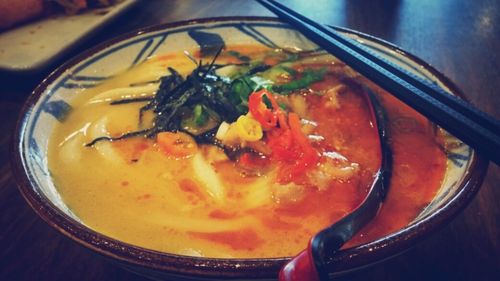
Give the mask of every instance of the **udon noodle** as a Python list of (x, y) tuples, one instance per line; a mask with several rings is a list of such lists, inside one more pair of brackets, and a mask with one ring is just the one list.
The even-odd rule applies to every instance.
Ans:
[(57, 187), (69, 208), (89, 227), (103, 234), (134, 245), (169, 253), (194, 256), (243, 258), (292, 256), (303, 249), (312, 235), (346, 215), (362, 201), (380, 165), (381, 152), (379, 138), (364, 91), (370, 88), (385, 107), (394, 159), (390, 192), (379, 216), (353, 240), (350, 245), (370, 241), (397, 230), (410, 222), (430, 201), (439, 187), (445, 171), (446, 161), (436, 136), (427, 120), (399, 102), (330, 55), (265, 49), (257, 46), (231, 46), (223, 50), (212, 65), (212, 57), (204, 57), (205, 64), (196, 66), (184, 53), (173, 53), (154, 57), (94, 87), (80, 91), (71, 104), (72, 110), (64, 121), (57, 126), (49, 144), (49, 166)]

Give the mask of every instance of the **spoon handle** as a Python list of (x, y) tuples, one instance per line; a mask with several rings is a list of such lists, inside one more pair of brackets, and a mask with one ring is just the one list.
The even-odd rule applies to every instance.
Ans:
[(319, 278), (319, 272), (317, 271), (313, 261), (311, 248), (309, 243), (308, 249), (302, 251), (289, 262), (282, 268), (279, 274), (279, 281), (297, 281), (302, 280), (315, 281), (319, 281), (323, 280)]

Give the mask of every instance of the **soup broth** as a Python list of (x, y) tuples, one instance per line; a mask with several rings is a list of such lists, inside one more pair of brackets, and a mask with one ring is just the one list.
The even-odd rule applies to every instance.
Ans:
[[(189, 93), (177, 93), (165, 78), (193, 76), (194, 63), (181, 52), (153, 57), (125, 72), (112, 78), (93, 88), (81, 90), (72, 102), (72, 109), (65, 120), (57, 125), (49, 143), (49, 166), (57, 187), (67, 205), (84, 224), (103, 234), (134, 245), (169, 253), (197, 256), (235, 258), (279, 257), (295, 255), (303, 249), (314, 234), (351, 212), (362, 202), (380, 166), (381, 156), (380, 142), (364, 87), (372, 89), (385, 108), (394, 163), (389, 194), (377, 218), (351, 241), (347, 246), (368, 242), (400, 229), (412, 221), (430, 201), (439, 188), (446, 169), (446, 160), (429, 121), (359, 75), (332, 56), (322, 53), (305, 53), (266, 49), (256, 46), (234, 46), (224, 49), (211, 67), (211, 56), (201, 58), (207, 62), (208, 74), (201, 73), (197, 79), (214, 79), (207, 85), (188, 84), (196, 91), (184, 105), (178, 106)], [(197, 98), (198, 92), (206, 93), (208, 99)], [(194, 51), (197, 60), (201, 55)]]

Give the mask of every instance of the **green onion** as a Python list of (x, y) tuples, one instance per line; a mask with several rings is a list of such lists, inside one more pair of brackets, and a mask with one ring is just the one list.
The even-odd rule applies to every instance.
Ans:
[(280, 68), (291, 75), (294, 76), (297, 74), (297, 70), (294, 69), (286, 66), (284, 65), (279, 65)]
[(195, 124), (199, 127), (203, 126), (207, 121), (208, 119), (207, 113), (205, 111), (202, 105), (198, 104), (194, 106), (193, 113), (193, 119)]
[(253, 91), (255, 87), (255, 83), (248, 76), (244, 76), (234, 81), (231, 88), (232, 92), (228, 97), (231, 103), (236, 106), (237, 110), (242, 114), (246, 114), (248, 110), (248, 97)]
[(280, 108), (284, 110), (284, 111), (288, 111), (288, 108), (286, 104), (281, 102), (278, 103), (278, 104)]
[(284, 95), (288, 95), (292, 91), (300, 89), (306, 88), (315, 82), (323, 80), (324, 76), (326, 73), (326, 67), (318, 70), (308, 69), (304, 70), (301, 78), (282, 85), (274, 85), (271, 89), (275, 92)]

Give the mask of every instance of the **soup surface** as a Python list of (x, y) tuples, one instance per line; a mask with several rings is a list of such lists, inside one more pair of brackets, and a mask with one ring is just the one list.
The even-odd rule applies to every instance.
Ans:
[[(57, 187), (69, 208), (89, 227), (108, 236), (136, 245), (160, 251), (185, 255), (233, 258), (279, 257), (295, 255), (306, 246), (311, 236), (351, 212), (362, 202), (381, 164), (380, 141), (365, 86), (373, 90), (385, 109), (394, 163), (389, 194), (377, 218), (345, 246), (372, 241), (397, 230), (411, 222), (430, 201), (439, 188), (446, 169), (446, 160), (430, 122), (363, 78), (330, 55), (265, 49), (257, 46), (230, 46), (220, 53), (202, 56), (198, 51), (189, 58), (183, 52), (152, 57), (143, 63), (92, 88), (79, 90), (64, 121), (57, 125), (49, 145), (49, 166)], [(206, 63), (198, 66), (193, 63), (200, 58)]]

